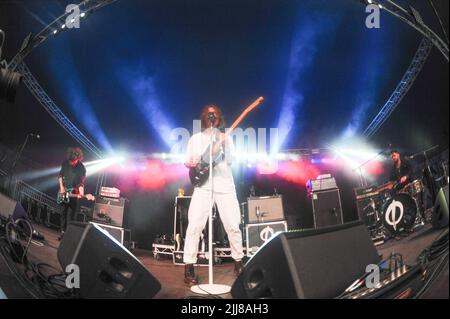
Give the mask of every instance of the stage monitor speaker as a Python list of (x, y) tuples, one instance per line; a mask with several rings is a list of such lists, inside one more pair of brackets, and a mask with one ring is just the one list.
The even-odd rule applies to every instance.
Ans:
[(144, 267), (142, 263), (109, 234), (95, 224), (75, 223), (70, 223), (59, 247), (57, 253), (58, 259), (64, 271), (67, 265), (71, 264), (78, 265), (80, 272), (80, 296), (83, 298), (103, 299), (116, 298), (151, 299), (161, 288), (159, 281)]
[(343, 218), (341, 202), (339, 189), (335, 189), (331, 190), (317, 192), (314, 192), (311, 194), (313, 211), (314, 221), (314, 227), (317, 228), (336, 225), (343, 223)]
[(447, 185), (439, 190), (433, 210), (432, 217), (432, 226), (437, 229), (441, 228), (448, 227), (449, 221), (449, 209), (448, 205), (449, 197), (449, 186)]
[(27, 217), (27, 213), (21, 204), (21, 203), (18, 202), (1, 193), (0, 194), (0, 217), (5, 218), (3, 219), (8, 219), (10, 216), (15, 220), (19, 218), (25, 218)]
[(262, 298), (285, 299), (312, 299), (333, 298), (339, 295), (357, 279), (365, 273), (367, 264), (379, 264), (380, 258), (364, 224), (358, 221), (336, 226), (310, 230), (285, 232), (274, 237), (263, 245), (260, 249), (247, 263), (232, 287), (231, 293), (234, 298), (241, 299), (257, 299)]

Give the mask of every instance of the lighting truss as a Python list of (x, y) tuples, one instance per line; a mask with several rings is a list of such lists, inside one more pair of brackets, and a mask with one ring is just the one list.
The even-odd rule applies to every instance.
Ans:
[(367, 4), (373, 4), (378, 5), (379, 8), (387, 12), (410, 26), (420, 33), (432, 43), (443, 55), (447, 61), (449, 61), (449, 48), (448, 43), (439, 36), (430, 28), (425, 24), (421, 17), (419, 12), (411, 6), (407, 9), (404, 8), (391, 0), (372, 0), (364, 2)]
[(426, 61), (430, 53), (433, 46), (432, 42), (425, 38), (423, 38), (417, 51), (407, 70), (396, 88), (387, 101), (363, 133), (364, 136), (370, 137), (376, 133), (378, 129), (382, 126), (399, 104), (412, 86)]
[[(36, 35), (34, 36), (29, 35), (24, 41), (21, 49), (14, 57), (11, 61), (9, 67), (13, 69), (19, 65), (32, 51), (43, 43), (48, 39), (67, 31), (71, 29), (61, 26), (65, 26), (67, 17), (73, 13), (69, 12), (61, 15), (49, 24)], [(84, 19), (96, 11), (116, 1), (117, 0), (84, 0), (77, 5), (80, 10), (80, 17), (82, 14)]]
[(408, 69), (394, 91), (381, 109), (363, 133), (367, 137), (373, 136), (389, 117), (402, 100), (409, 90), (420, 72), (428, 57), (433, 46), (437, 48), (448, 62), (449, 60), (449, 51), (448, 44), (424, 23), (418, 11), (411, 6), (407, 10), (391, 0), (367, 0), (363, 3), (377, 5), (380, 9), (385, 11), (407, 24), (423, 35), (423, 38), (415, 55)]
[(36, 79), (32, 74), (24, 62), (17, 65), (17, 69), (23, 76), (23, 82), (28, 89), (44, 108), (74, 139), (88, 150), (100, 158), (102, 158), (102, 153), (68, 118), (54, 102), (40, 85)]
[[(50, 115), (79, 143), (98, 157), (102, 159), (102, 153), (68, 118), (54, 102), (41, 86), (23, 61), (33, 50), (42, 44), (48, 39), (70, 29), (65, 26), (67, 17), (73, 13), (69, 12), (61, 15), (43, 29), (33, 37), (30, 35), (26, 37), (21, 49), (14, 57), (9, 64), (8, 68), (19, 71), (23, 77), (23, 81), (28, 89)], [(77, 5), (80, 11), (80, 18), (84, 19), (96, 11), (116, 1), (117, 0), (84, 0)]]

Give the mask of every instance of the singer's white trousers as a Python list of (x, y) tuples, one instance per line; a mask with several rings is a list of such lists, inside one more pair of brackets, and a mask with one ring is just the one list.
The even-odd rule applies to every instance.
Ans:
[[(184, 255), (183, 260), (185, 264), (193, 264), (197, 262), (197, 256), (200, 237), (208, 219), (210, 210), (210, 191), (200, 188), (195, 188), (191, 201), (188, 213), (188, 229), (187, 227), (184, 249)], [(230, 193), (214, 193), (213, 199), (216, 204), (225, 230), (227, 234), (230, 245), (232, 258), (235, 260), (240, 260), (244, 257), (242, 243), (242, 235), (239, 227), (241, 218), (239, 204), (237, 199), (236, 192)]]

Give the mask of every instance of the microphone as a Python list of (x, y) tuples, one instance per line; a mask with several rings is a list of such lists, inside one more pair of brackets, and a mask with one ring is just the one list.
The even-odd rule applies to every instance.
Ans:
[(31, 133), (28, 135), (33, 138), (40, 139), (41, 136), (39, 134), (35, 134)]
[(211, 123), (214, 123), (216, 118), (214, 113), (213, 112), (209, 112), (208, 114), (208, 118)]

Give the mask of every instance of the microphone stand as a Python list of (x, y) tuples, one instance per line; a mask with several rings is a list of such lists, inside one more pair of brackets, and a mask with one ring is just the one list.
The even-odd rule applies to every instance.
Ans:
[(217, 295), (229, 293), (231, 291), (231, 287), (227, 285), (213, 284), (213, 262), (214, 256), (212, 243), (213, 233), (213, 220), (212, 222), (213, 214), (214, 197), (213, 186), (213, 150), (215, 139), (215, 135), (213, 129), (214, 120), (210, 119), (211, 124), (210, 127), (210, 138), (209, 161), (209, 174), (210, 196), (209, 206), (208, 233), (209, 264), (208, 266), (209, 270), (209, 284), (197, 285), (191, 287), (191, 291), (198, 294)]
[(411, 156), (408, 158), (413, 159), (420, 155), (424, 156), (425, 162), (424, 175), (425, 179), (428, 179), (428, 184), (429, 190), (432, 200), (433, 204), (435, 201), (437, 196), (436, 185), (431, 169), (429, 159), (427, 153), (439, 147), (439, 145), (435, 145), (435, 146), (429, 148), (425, 150), (419, 152)]
[(30, 134), (27, 134), (25, 140), (22, 144), (19, 150), (15, 155), (15, 157), (11, 167), (9, 179), (8, 184), (8, 189), (10, 193), (10, 196), (13, 197), (14, 193), (11, 189), (13, 176), (14, 174), (15, 168), (18, 162), (21, 157), (30, 136)]

